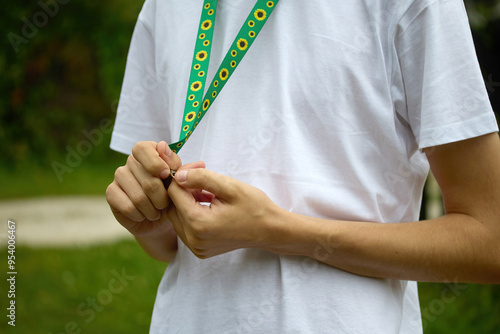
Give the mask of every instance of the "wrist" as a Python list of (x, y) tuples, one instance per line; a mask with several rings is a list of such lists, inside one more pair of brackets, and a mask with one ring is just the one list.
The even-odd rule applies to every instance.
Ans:
[(337, 244), (338, 234), (338, 229), (333, 227), (334, 221), (311, 217), (306, 216), (288, 211), (278, 207), (267, 218), (267, 223), (269, 234), (266, 250), (281, 255), (290, 255), (307, 256), (322, 261), (331, 255)]

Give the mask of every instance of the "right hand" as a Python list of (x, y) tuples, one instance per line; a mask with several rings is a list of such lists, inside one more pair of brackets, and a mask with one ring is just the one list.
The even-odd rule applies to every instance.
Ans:
[(129, 232), (138, 237), (145, 236), (162, 231), (170, 226), (167, 217), (167, 212), (170, 207), (170, 201), (163, 181), (170, 176), (170, 170), (176, 170), (180, 168), (182, 163), (179, 157), (171, 151), (166, 142), (143, 141), (138, 143), (133, 147), (132, 154), (128, 158), (126, 164), (116, 170), (113, 182), (106, 188), (106, 198), (115, 217)]

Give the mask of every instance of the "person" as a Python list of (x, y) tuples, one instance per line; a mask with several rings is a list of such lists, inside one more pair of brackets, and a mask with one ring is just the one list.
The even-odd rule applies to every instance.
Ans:
[[(251, 48), (178, 155), (166, 145), (178, 141), (202, 1), (166, 1), (146, 0), (137, 22), (130, 47), (111, 148), (129, 155), (125, 165), (118, 168), (105, 194), (116, 220), (131, 232), (148, 255), (169, 263), (158, 290), (150, 327), (152, 333), (422, 333), (416, 281), (447, 282), (500, 283), (500, 144), (497, 125), (478, 65), (463, 2), (459, 0), (424, 0), (280, 1)], [(208, 78), (212, 78), (254, 3), (240, 0), (218, 1)], [(430, 168), (442, 189), (446, 214), (442, 218), (418, 221), (422, 189)], [(177, 171), (173, 180), (169, 177), (171, 170)]]

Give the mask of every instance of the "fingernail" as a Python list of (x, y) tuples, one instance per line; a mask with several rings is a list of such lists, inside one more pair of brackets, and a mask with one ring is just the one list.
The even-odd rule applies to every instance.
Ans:
[(161, 179), (165, 179), (170, 175), (170, 171), (169, 169), (165, 169), (161, 172), (160, 177)]
[(166, 146), (165, 153), (168, 158), (172, 153), (172, 152), (171, 148), (167, 145)]
[(186, 181), (187, 177), (187, 174), (188, 170), (183, 170), (176, 172), (175, 176), (175, 180), (178, 182), (182, 182)]

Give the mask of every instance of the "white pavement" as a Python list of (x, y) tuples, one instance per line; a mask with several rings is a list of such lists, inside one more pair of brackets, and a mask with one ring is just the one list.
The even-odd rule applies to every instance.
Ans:
[(48, 197), (28, 199), (21, 199), (0, 201), (0, 245), (5, 245), (7, 241), (7, 223), (9, 219), (15, 221), (16, 231), (16, 246), (43, 247), (64, 247), (85, 246), (103, 243), (107, 243), (125, 239), (132, 239), (131, 235), (114, 219), (104, 196), (72, 196), (70, 197)]

